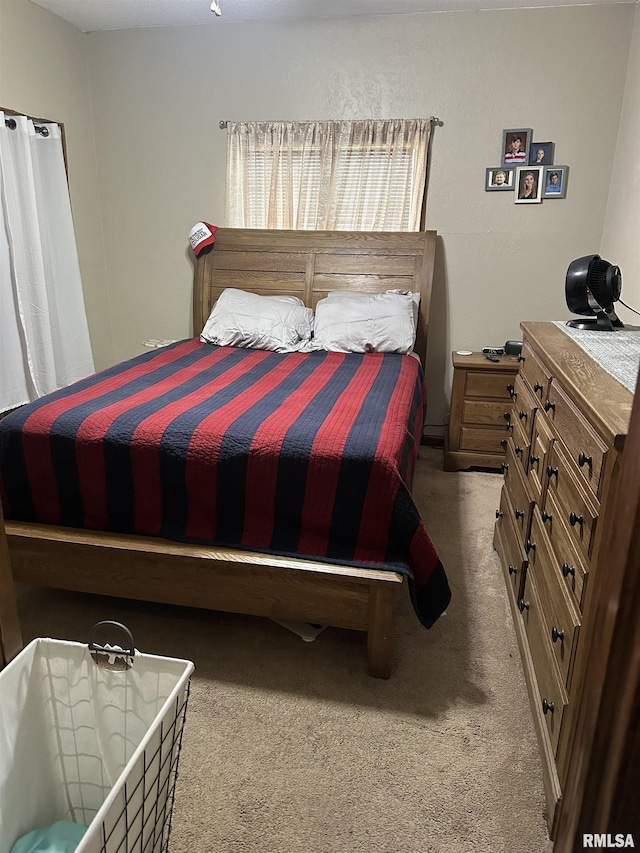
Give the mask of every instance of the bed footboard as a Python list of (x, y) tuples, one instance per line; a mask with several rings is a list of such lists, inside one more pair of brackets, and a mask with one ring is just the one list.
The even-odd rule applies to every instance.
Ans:
[(390, 571), (344, 566), (232, 549), (186, 545), (165, 540), (15, 522), (7, 522), (7, 533), (12, 569), (16, 581), (76, 591), (297, 621), (303, 621), (362, 631), (368, 634), (368, 671), (373, 677), (388, 678), (391, 670), (393, 635), (393, 603), (396, 591), (403, 583), (403, 575)]

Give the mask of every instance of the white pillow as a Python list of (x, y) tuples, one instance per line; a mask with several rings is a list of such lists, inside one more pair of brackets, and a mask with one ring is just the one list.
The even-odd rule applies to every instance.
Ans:
[(300, 298), (289, 296), (263, 296), (233, 288), (226, 288), (214, 305), (200, 337), (200, 341), (225, 346), (247, 347), (278, 352), (297, 351), (303, 343), (311, 338), (313, 327), (313, 311), (305, 306)]
[(334, 291), (316, 304), (313, 344), (315, 348), (347, 352), (390, 352), (406, 354), (412, 351), (415, 339), (414, 300), (409, 292), (388, 292), (373, 294)]
[[(344, 290), (345, 291), (338, 290), (329, 292), (326, 298), (333, 299), (347, 299), (352, 300), (354, 304), (358, 304), (358, 299), (363, 306), (369, 298), (375, 295), (375, 294)], [(405, 291), (398, 289), (385, 291), (388, 293), (394, 293), (404, 295), (409, 295), (413, 301), (414, 345), (417, 332), (419, 309), (421, 295), (419, 292)]]

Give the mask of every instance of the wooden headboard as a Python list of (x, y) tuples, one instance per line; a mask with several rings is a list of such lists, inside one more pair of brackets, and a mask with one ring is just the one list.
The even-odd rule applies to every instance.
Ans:
[(214, 303), (226, 287), (235, 287), (262, 295), (292, 295), (302, 299), (307, 306), (315, 309), (316, 302), (334, 290), (351, 290), (366, 292), (380, 292), (391, 289), (418, 291), (421, 295), (415, 350), (425, 365), (436, 240), (436, 232), (368, 232), (244, 229), (218, 228), (212, 249), (196, 260), (194, 282), (194, 335), (200, 333)]

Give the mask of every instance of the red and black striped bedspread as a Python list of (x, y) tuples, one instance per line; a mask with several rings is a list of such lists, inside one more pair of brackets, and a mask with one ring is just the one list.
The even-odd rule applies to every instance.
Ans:
[(415, 610), (428, 628), (448, 605), (450, 594), (446, 576), (409, 492), (424, 418), (425, 396), (422, 369), (415, 358), (392, 354), (280, 353), (214, 346), (191, 339), (131, 359), (27, 405), (0, 421), (0, 481), (5, 515), (10, 519), (98, 530), (158, 536), (182, 542), (209, 543), (338, 562), (381, 566), (407, 574)]

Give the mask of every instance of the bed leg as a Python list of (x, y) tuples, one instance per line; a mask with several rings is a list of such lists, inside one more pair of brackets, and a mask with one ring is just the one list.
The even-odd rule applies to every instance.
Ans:
[(393, 590), (384, 586), (371, 586), (369, 593), (368, 642), (368, 673), (373, 677), (386, 679), (390, 677), (393, 639)]

